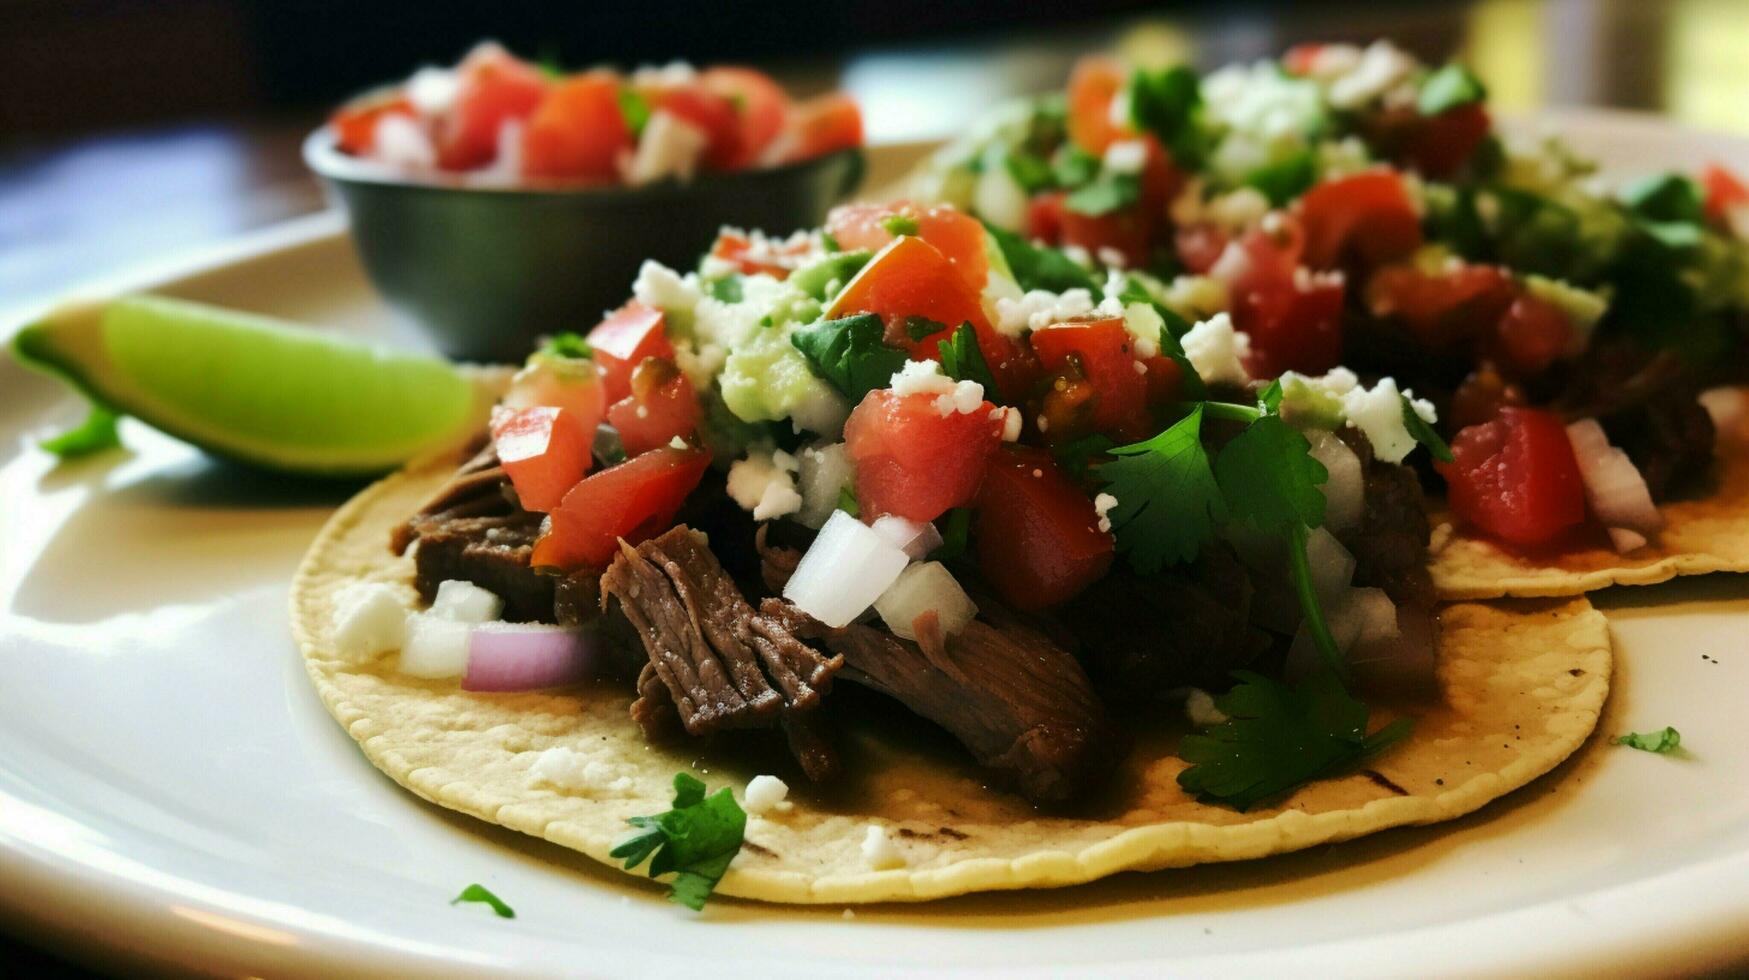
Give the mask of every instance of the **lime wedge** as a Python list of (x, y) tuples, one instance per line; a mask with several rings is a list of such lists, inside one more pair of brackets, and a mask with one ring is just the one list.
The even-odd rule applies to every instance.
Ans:
[(458, 445), (481, 427), (494, 397), (484, 376), (434, 357), (394, 352), (346, 341), (266, 317), (161, 297), (135, 296), (108, 301), (65, 306), (23, 329), (13, 341), (14, 352), (22, 362), (60, 377), (92, 399), (215, 454), (272, 469), (308, 475), (353, 476), (385, 471), (416, 457)]

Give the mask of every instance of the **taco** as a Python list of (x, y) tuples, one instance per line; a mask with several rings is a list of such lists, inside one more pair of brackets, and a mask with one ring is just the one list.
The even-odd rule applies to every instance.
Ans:
[(1701, 397), (1708, 389), (1749, 384), (1749, 186), (1719, 164), (1607, 185), (1592, 162), (1556, 138), (1513, 142), (1492, 123), (1483, 82), (1460, 65), (1426, 66), (1384, 41), (1369, 45), (1301, 45), (1275, 60), (1226, 67), (1200, 78), (1186, 67), (1136, 69), (1096, 56), (1076, 65), (1065, 92), (1003, 106), (935, 156), (912, 181), (914, 197), (969, 209), (998, 228), (1059, 246), (1096, 267), (1120, 269), (1191, 320), (1225, 309), (1249, 344), (1246, 365), (1254, 376), (1325, 383), (1334, 367), (1368, 382), (1388, 376), (1438, 409), (1435, 427), (1451, 444), (1452, 458), (1419, 467), (1438, 505), (1434, 579), (1444, 598), (1577, 594), (1607, 585), (1657, 582), (1678, 574), (1749, 570), (1749, 490), (1742, 477), (1743, 439), (1728, 437)]
[(1255, 857), (1466, 813), (1550, 770), (1595, 727), (1611, 674), (1607, 627), (1584, 600), (1440, 609), (1426, 565), (1429, 525), (1408, 456), (1432, 436), (1432, 410), (1384, 379), (1329, 404), (1247, 374), (1242, 339), (1224, 313), (1190, 324), (1123, 275), (1040, 302), (1021, 285), (1064, 255), (998, 237), (953, 208), (854, 206), (833, 213), (826, 230), (775, 240), (727, 229), (693, 273), (645, 263), (629, 302), (586, 334), (551, 337), (514, 378), (477, 453), (455, 466), (408, 470), (369, 488), (334, 517), (306, 558), (292, 591), (294, 629), (322, 699), (373, 763), (421, 797), (671, 881), (675, 899), (697, 906), (711, 891), (789, 903), (901, 900), (1084, 881), (1113, 872)]

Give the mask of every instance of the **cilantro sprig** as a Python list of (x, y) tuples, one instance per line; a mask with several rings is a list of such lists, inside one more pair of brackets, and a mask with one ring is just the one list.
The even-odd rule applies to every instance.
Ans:
[(706, 784), (682, 771), (673, 778), (675, 793), (672, 809), (660, 814), (628, 818), (628, 823), (639, 830), (611, 849), (610, 856), (623, 860), (628, 871), (649, 860), (648, 875), (653, 878), (674, 872), (668, 895), (670, 900), (700, 911), (743, 844), (747, 816), (726, 787), (706, 797)]
[(1134, 569), (1148, 575), (1167, 565), (1191, 562), (1225, 521), (1228, 513), (1200, 435), (1206, 406), (1199, 404), (1181, 420), (1148, 441), (1107, 449), (1114, 459), (1096, 468), (1118, 502), (1109, 516), (1117, 533), (1117, 549), (1126, 553)]
[(1224, 802), (1242, 811), (1310, 781), (1336, 773), (1395, 744), (1407, 735), (1413, 723), (1399, 718), (1368, 735), (1368, 707), (1348, 693), (1335, 675), (1322, 671), (1295, 687), (1248, 671), (1238, 671), (1238, 685), (1215, 699), (1215, 705), (1229, 719), (1203, 733), (1184, 736), (1179, 745), (1179, 756), (1191, 765), (1176, 777), (1180, 787), (1201, 799)]
[(969, 322), (965, 322), (955, 329), (950, 338), (937, 342), (942, 374), (957, 381), (969, 380), (981, 385), (988, 400), (1000, 404), (1004, 403), (1001, 392), (978, 344), (975, 330)]
[(835, 320), (825, 320), (797, 330), (791, 336), (791, 342), (806, 358), (816, 373), (855, 404), (871, 390), (887, 387), (893, 374), (902, 369), (908, 358), (904, 351), (885, 345), (885, 323), (878, 314), (859, 314)]
[(1658, 754), (1668, 754), (1676, 752), (1681, 746), (1681, 734), (1673, 727), (1667, 726), (1659, 731), (1640, 733), (1629, 733), (1609, 738), (1610, 743)]
[(993, 238), (1021, 288), (1027, 291), (1042, 289), (1059, 293), (1075, 288), (1097, 291), (1098, 287), (1089, 272), (1058, 250), (1049, 247), (1035, 246), (1019, 235), (986, 222), (986, 230)]
[(453, 905), (464, 902), (487, 904), (498, 917), (509, 919), (515, 918), (515, 910), (483, 885), (475, 883), (469, 885), (448, 904)]

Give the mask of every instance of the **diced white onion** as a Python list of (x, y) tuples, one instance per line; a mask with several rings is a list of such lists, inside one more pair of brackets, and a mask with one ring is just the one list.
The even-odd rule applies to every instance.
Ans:
[(459, 580), (447, 580), (441, 582), (429, 611), (430, 616), (466, 623), (483, 623), (497, 620), (502, 613), (503, 602), (497, 595), (470, 582)]
[(1437, 692), (1436, 654), (1437, 624), (1431, 611), (1403, 605), (1395, 610), (1395, 634), (1358, 643), (1348, 658), (1356, 686), (1368, 692), (1423, 696)]
[(449, 618), (428, 611), (410, 615), (407, 620), (406, 637), (400, 653), (400, 671), (411, 676), (426, 678), (461, 677), (466, 670), (473, 624)]
[(1648, 538), (1640, 533), (1626, 528), (1610, 527), (1606, 529), (1612, 544), (1619, 553), (1626, 553), (1635, 550), (1648, 544)]
[(1359, 458), (1349, 446), (1333, 433), (1325, 430), (1311, 429), (1305, 433), (1311, 445), (1311, 455), (1327, 469), (1329, 478), (1321, 487), (1326, 499), (1325, 526), (1336, 532), (1346, 531), (1358, 525), (1364, 509), (1364, 478)]
[(1307, 556), (1315, 593), (1327, 607), (1346, 596), (1356, 565), (1356, 559), (1325, 527), (1311, 531), (1307, 541)]
[(910, 562), (907, 556), (845, 511), (833, 511), (784, 588), (784, 598), (829, 627), (844, 627), (861, 615), (891, 586)]
[(1625, 452), (1609, 444), (1606, 434), (1595, 419), (1583, 419), (1568, 425), (1567, 432), (1579, 469), (1587, 502), (1593, 514), (1606, 528), (1632, 531), (1632, 535), (1610, 535), (1618, 550), (1626, 551), (1645, 544), (1648, 537), (1663, 527), (1663, 519), (1653, 502), (1645, 481)]
[(1029, 202), (1025, 191), (1011, 174), (1002, 155), (992, 153), (985, 156), (983, 170), (976, 179), (973, 190), (973, 207), (978, 215), (995, 225), (1010, 230), (1025, 229)]
[(383, 653), (400, 648), (403, 644), (409, 611), (407, 602), (397, 587), (382, 582), (353, 582), (339, 590), (334, 597), (333, 628), (333, 646), (339, 657), (354, 663), (363, 663)]
[[(1320, 596), (1326, 627), (1347, 661), (1351, 663), (1376, 645), (1390, 642), (1398, 636), (1399, 628), (1396, 607), (1380, 588), (1351, 588), (1346, 585), (1331, 597)], [(1324, 662), (1309, 631), (1303, 621), (1289, 649), (1286, 665), (1287, 676), (1291, 679), (1302, 678), (1321, 668)]]
[(854, 475), (853, 466), (844, 443), (835, 442), (804, 448), (799, 452), (799, 487), (803, 503), (795, 518), (810, 528), (820, 528), (836, 510), (842, 490), (851, 484)]
[(957, 634), (976, 616), (977, 608), (950, 572), (940, 562), (918, 562), (909, 566), (875, 602), (875, 608), (891, 631), (902, 638), (915, 640), (917, 636), (913, 625), (918, 617), (931, 610), (937, 614), (943, 634), (949, 636)]
[(878, 518), (871, 524), (871, 529), (885, 541), (904, 552), (915, 561), (923, 560), (942, 544), (942, 537), (932, 522), (915, 522), (889, 513)]

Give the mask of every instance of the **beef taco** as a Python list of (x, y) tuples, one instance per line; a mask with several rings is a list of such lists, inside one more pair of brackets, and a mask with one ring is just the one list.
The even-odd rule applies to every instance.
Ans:
[(1514, 141), (1493, 124), (1483, 82), (1460, 65), (1427, 66), (1384, 41), (1369, 45), (1302, 45), (1275, 60), (1226, 67), (1201, 78), (1184, 66), (1138, 69), (1095, 56), (1076, 66), (1065, 92), (1004, 106), (934, 157), (913, 183), (918, 198), (969, 208), (999, 229), (1061, 246), (1097, 269), (1117, 269), (1189, 320), (1228, 310), (1247, 345), (1245, 367), (1257, 377), (1320, 382), (1339, 364), (1347, 369), (1323, 393), (1341, 398), (1353, 381), (1391, 377), (1438, 409), (1434, 428), (1451, 443), (1449, 457), (1418, 466), (1437, 503), (1433, 580), (1444, 598), (1580, 594), (1606, 585), (1657, 582), (1679, 574), (1749, 570), (1749, 447), (1702, 404), (1708, 390), (1749, 384), (1749, 185), (1717, 162), (1615, 184), (1558, 137)]
[(421, 797), (672, 882), (674, 898), (697, 907), (711, 891), (787, 903), (916, 900), (978, 890), (1070, 884), (1122, 871), (1255, 857), (1464, 814), (1552, 769), (1593, 731), (1612, 669), (1606, 625), (1584, 600), (1440, 607), (1427, 568), (1428, 517), (1408, 457), (1432, 436), (1433, 409), (1383, 378), (1329, 404), (1247, 373), (1242, 339), (1225, 313), (1191, 324), (1127, 276), (1050, 295), (1029, 288), (1040, 269), (1079, 269), (1062, 253), (998, 237), (955, 209), (866, 206), (835, 211), (826, 230), (775, 240), (727, 229), (693, 273), (645, 263), (630, 301), (586, 334), (552, 337), (517, 374), (473, 456), (388, 477), (341, 509), (311, 549), (292, 589), (294, 629), (321, 698), (374, 764)]

